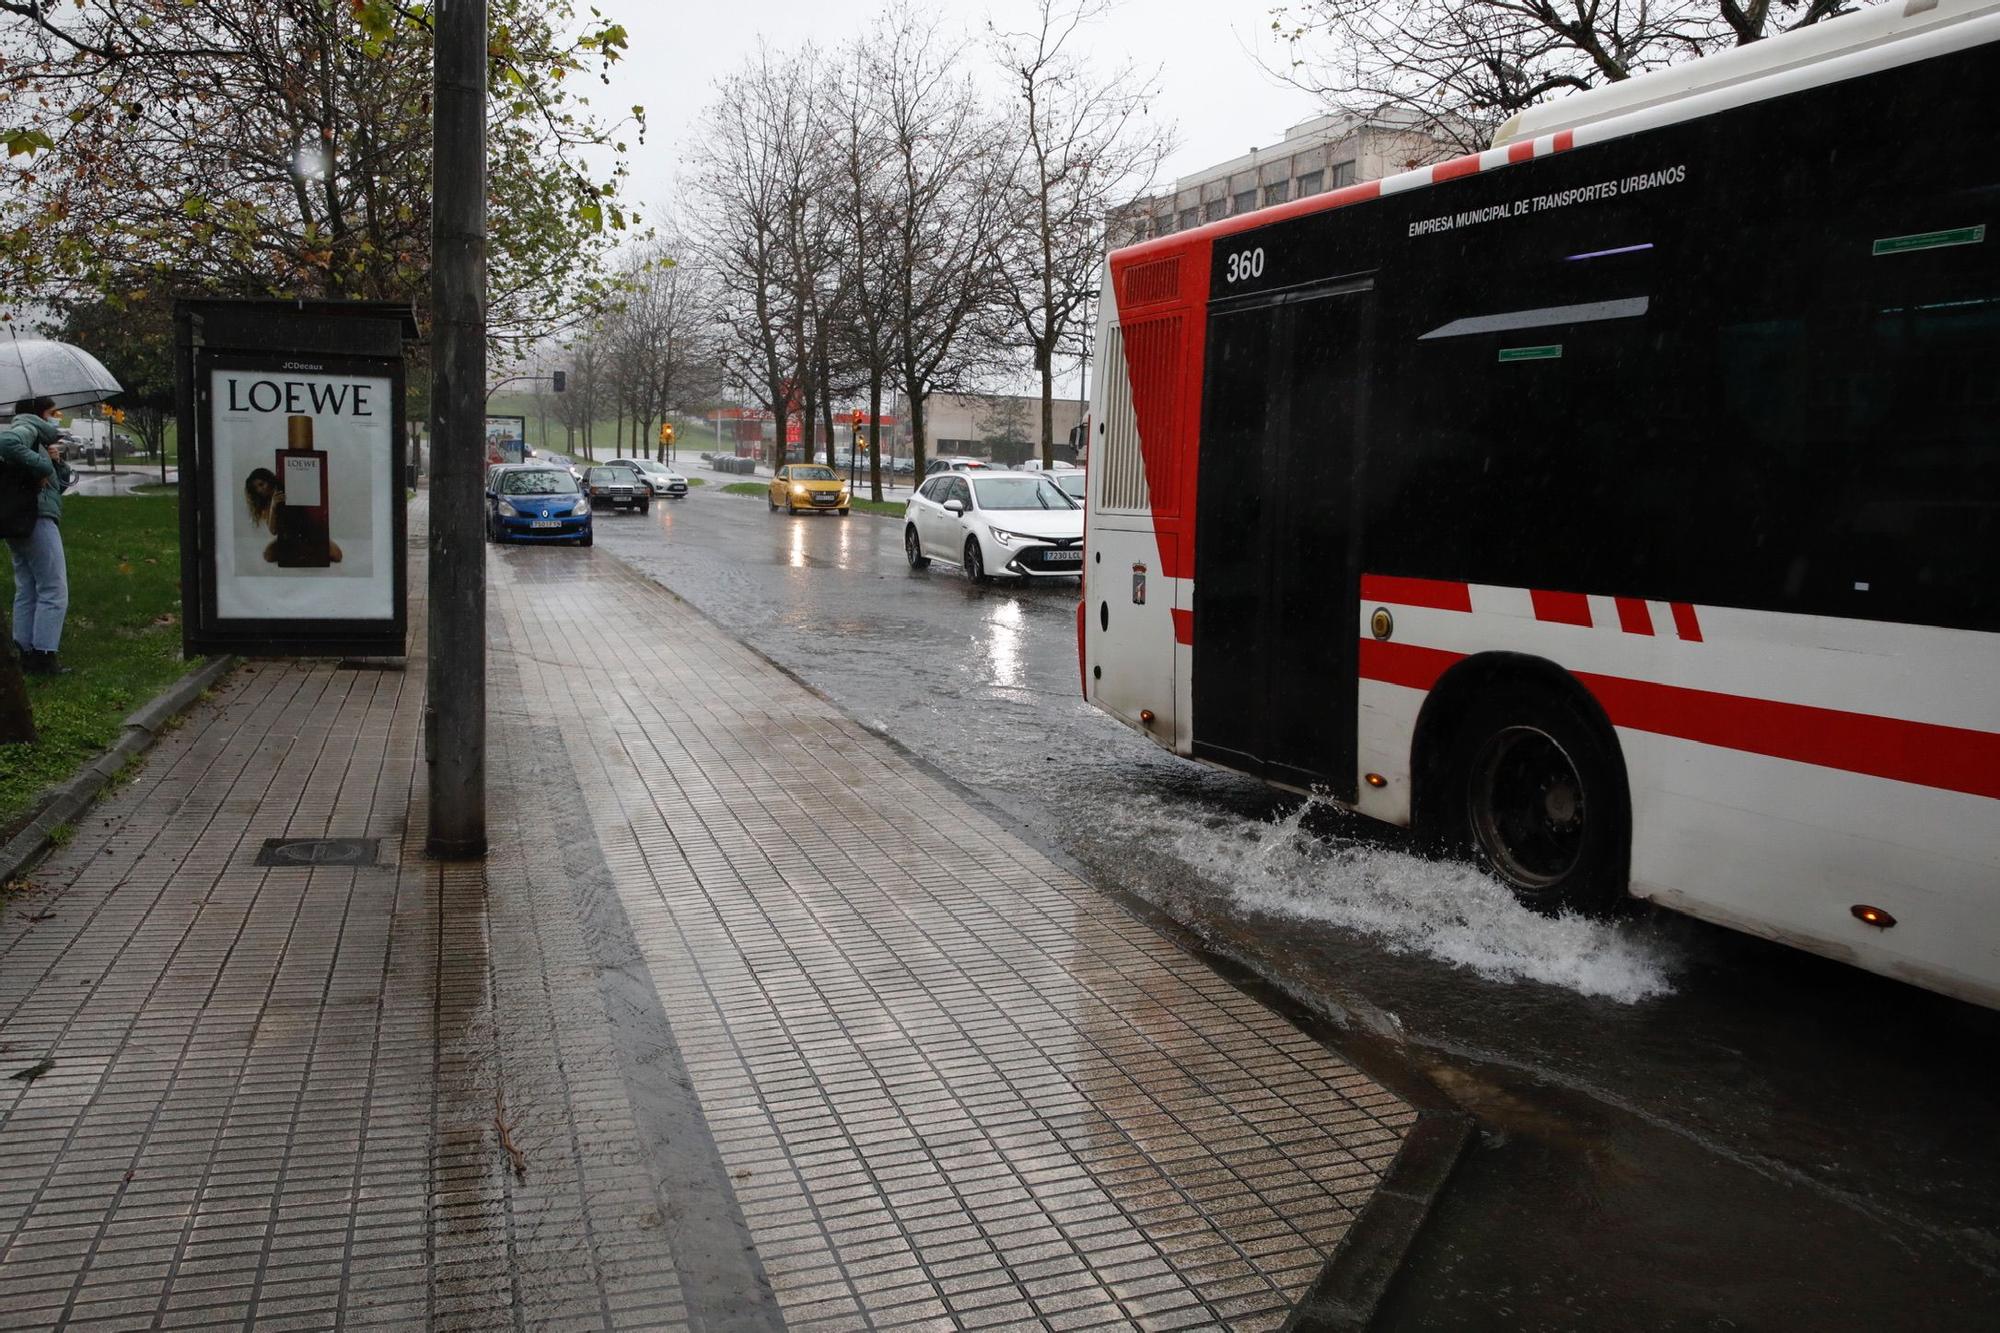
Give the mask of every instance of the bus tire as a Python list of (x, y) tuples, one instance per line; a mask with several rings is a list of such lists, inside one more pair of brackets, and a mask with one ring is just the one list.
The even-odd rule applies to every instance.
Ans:
[(1630, 805), (1622, 758), (1608, 724), (1574, 691), (1503, 679), (1485, 687), (1458, 721), (1444, 755), (1436, 795), (1426, 802), (1433, 836), (1446, 851), (1473, 861), (1506, 884), (1525, 905), (1544, 912), (1606, 913), (1626, 901), (1629, 890)]

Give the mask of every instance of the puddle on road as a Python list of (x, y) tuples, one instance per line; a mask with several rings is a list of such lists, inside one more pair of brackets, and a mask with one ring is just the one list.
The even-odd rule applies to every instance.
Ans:
[(1431, 860), (1380, 846), (1321, 838), (1301, 827), (1319, 802), (1307, 802), (1275, 821), (1188, 820), (1161, 803), (1149, 813), (1162, 824), (1173, 825), (1172, 846), (1188, 866), (1228, 890), (1238, 910), (1362, 932), (1398, 952), (1427, 955), (1500, 982), (1531, 981), (1568, 989), (1584, 996), (1632, 1003), (1669, 994), (1679, 961), (1669, 945), (1629, 924), (1566, 914), (1551, 918), (1523, 907), (1504, 886), (1467, 864)]

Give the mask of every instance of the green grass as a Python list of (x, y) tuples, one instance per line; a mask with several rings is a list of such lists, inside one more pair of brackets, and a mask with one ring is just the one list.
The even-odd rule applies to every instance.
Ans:
[[(532, 395), (503, 391), (489, 399), (488, 415), (525, 417), (526, 439), (529, 445), (583, 458), (583, 437), (580, 428), (572, 439), (551, 409), (546, 422), (546, 437), (538, 403)], [(598, 458), (608, 458), (639, 450), (632, 423), (628, 418), (623, 427), (624, 443), (619, 444), (619, 422), (615, 416), (605, 416), (592, 423), (592, 453)], [(676, 453), (691, 458), (716, 445), (713, 427), (703, 421), (675, 414), (672, 418), (677, 432)]]
[[(118, 738), (127, 715), (189, 669), (180, 652), (178, 502), (170, 496), (143, 497), (71, 497), (65, 501), (63, 526), (71, 604), (60, 652), (70, 675), (52, 679), (30, 679), (27, 685), (41, 739), (33, 746), (0, 748), (0, 829), (12, 823), (46, 787), (64, 779)], [(13, 587), (11, 562), (0, 562), (0, 604), (11, 606)]]
[[(905, 511), (905, 503), (901, 501), (873, 501), (856, 495), (850, 501), (851, 508), (858, 512), (890, 516), (901, 516)], [(760, 498), (768, 498), (768, 482), (738, 482), (722, 485), (721, 493)], [(696, 484), (691, 478), (691, 485)]]
[(690, 489), (705, 485), (706, 483), (705, 479), (698, 477), (689, 477), (687, 480)]

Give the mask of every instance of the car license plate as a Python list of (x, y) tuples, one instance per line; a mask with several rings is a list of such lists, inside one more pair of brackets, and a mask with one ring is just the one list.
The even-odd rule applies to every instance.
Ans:
[(558, 520), (536, 520), (529, 525), (536, 529), (553, 529), (560, 528), (563, 524)]
[(1050, 562), (1080, 562), (1083, 554), (1081, 550), (1075, 549), (1056, 549), (1045, 552), (1044, 559)]

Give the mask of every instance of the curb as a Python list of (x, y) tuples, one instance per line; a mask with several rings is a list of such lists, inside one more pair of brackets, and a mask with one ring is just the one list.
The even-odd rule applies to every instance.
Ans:
[(1284, 1327), (1286, 1333), (1359, 1333), (1368, 1328), (1451, 1174), (1469, 1144), (1473, 1125), (1464, 1113), (1423, 1110), (1372, 1195)]
[(236, 665), (237, 659), (232, 656), (214, 659), (188, 673), (127, 717), (120, 738), (65, 781), (47, 790), (25, 826), (0, 849), (0, 885), (17, 878), (49, 849), (52, 830), (75, 819), (97, 799), (129, 759), (150, 749), (167, 723), (193, 703), (202, 694)]
[(1282, 1333), (1362, 1333), (1371, 1323), (1472, 1138), (1476, 1122), (1420, 1073), (1405, 1068), (1383, 1069), (1384, 1059), (1344, 1047), (1328, 1017), (1226, 949), (1221, 948), (1156, 906), (1119, 887), (1102, 885), (1070, 855), (890, 734), (855, 717), (837, 700), (663, 582), (610, 552), (600, 552), (826, 705), (846, 721), (891, 747), (898, 755), (940, 783), (1164, 937), (1412, 1105), (1419, 1115), (1373, 1193), (1282, 1327)]

